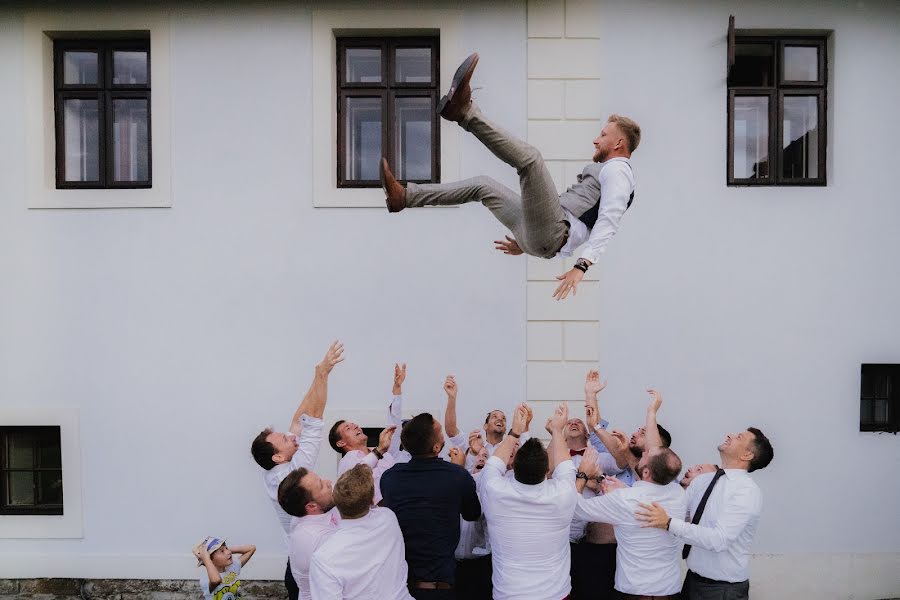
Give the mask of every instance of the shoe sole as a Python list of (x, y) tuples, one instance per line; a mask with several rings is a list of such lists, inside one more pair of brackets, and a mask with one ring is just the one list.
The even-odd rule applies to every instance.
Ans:
[(480, 57), (477, 53), (473, 53), (462, 62), (451, 81), (451, 85), (447, 94), (442, 97), (438, 104), (436, 111), (438, 114), (442, 113), (453, 97), (463, 80), (468, 74), (470, 77)]

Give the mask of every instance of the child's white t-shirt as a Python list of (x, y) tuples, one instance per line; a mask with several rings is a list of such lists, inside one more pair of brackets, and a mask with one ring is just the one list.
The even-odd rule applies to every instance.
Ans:
[(241, 582), (239, 578), (241, 569), (240, 561), (238, 556), (234, 556), (231, 563), (221, 575), (222, 581), (214, 590), (210, 591), (209, 586), (209, 576), (205, 565), (199, 579), (199, 583), (205, 600), (236, 600), (241, 598), (240, 586)]

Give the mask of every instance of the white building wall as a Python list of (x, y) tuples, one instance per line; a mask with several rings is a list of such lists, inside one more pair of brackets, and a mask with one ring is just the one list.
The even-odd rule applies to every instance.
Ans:
[[(502, 229), (481, 207), (413, 211), (391, 216), (383, 209), (313, 208), (311, 129), (311, 11), (328, 5), (177, 5), (168, 10), (172, 61), (172, 209), (38, 210), (26, 208), (24, 97), (24, 8), (0, 8), (0, 410), (63, 407), (79, 408), (84, 535), (75, 539), (6, 539), (0, 516), (0, 578), (57, 576), (178, 578), (196, 576), (189, 550), (203, 535), (214, 534), (259, 546), (247, 577), (280, 578), (285, 570), (281, 534), (249, 450), (250, 440), (268, 423), (285, 428), (330, 340), (344, 340), (347, 359), (332, 375), (328, 421), (343, 413), (387, 412), (394, 361), (408, 361), (407, 411), (443, 413), (443, 377), (455, 372), (460, 386), (460, 424), (471, 429), (481, 422), (485, 405), (509, 408), (524, 398), (525, 327), (524, 261), (512, 261), (492, 248)], [(435, 9), (458, 10), (464, 27), (456, 51), (460, 60), (474, 47), (483, 54), (479, 75), (491, 83), (479, 101), (511, 131), (526, 135), (525, 103), (508, 99), (525, 97), (526, 18), (523, 2), (486, 6), (433, 3)], [(461, 138), (460, 173), (465, 177), (486, 173), (514, 187), (515, 173), (492, 158), (468, 136)], [(324, 443), (320, 467), (334, 469), (335, 455)], [(371, 8), (365, 2), (334, 7)]]
[[(637, 183), (636, 200), (595, 273), (601, 280), (592, 300), (598, 324), (599, 365), (610, 383), (601, 400), (602, 413), (627, 432), (642, 423), (648, 384), (662, 389), (665, 399), (661, 421), (673, 434), (675, 447), (687, 465), (717, 460), (715, 447), (725, 433), (756, 424), (773, 440), (777, 456), (769, 468), (754, 475), (767, 500), (755, 545), (753, 588), (757, 598), (876, 598), (900, 596), (900, 521), (892, 508), (900, 503), (897, 436), (859, 432), (859, 368), (863, 362), (900, 362), (900, 284), (894, 267), (900, 246), (890, 224), (900, 221), (892, 177), (900, 123), (893, 108), (900, 102), (900, 81), (881, 66), (900, 51), (900, 6), (893, 2), (755, 2), (629, 2), (574, 3), (529, 1), (529, 36), (529, 66), (529, 136), (550, 157), (572, 167), (555, 167), (571, 183), (582, 149), (595, 133), (568, 113), (571, 89), (542, 79), (597, 78), (596, 87), (579, 95), (578, 106), (597, 108), (596, 119), (616, 111), (637, 119), (645, 134), (634, 159)], [(828, 187), (824, 188), (726, 188), (726, 34), (728, 14), (735, 14), (738, 28), (834, 29), (830, 52)], [(528, 393), (531, 398), (578, 399), (584, 365), (572, 364), (560, 348), (559, 325), (584, 317), (570, 306), (542, 314), (536, 326), (532, 289), (543, 285), (546, 298), (554, 270), (544, 264), (527, 272), (530, 342)], [(567, 39), (595, 35), (596, 41)], [(577, 34), (567, 27), (577, 21)]]

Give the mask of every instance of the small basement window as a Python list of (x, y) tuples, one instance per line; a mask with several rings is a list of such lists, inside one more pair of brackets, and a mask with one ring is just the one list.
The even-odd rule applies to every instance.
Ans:
[(861, 364), (860, 416), (860, 431), (885, 431), (896, 433), (900, 430), (900, 365), (894, 364)]

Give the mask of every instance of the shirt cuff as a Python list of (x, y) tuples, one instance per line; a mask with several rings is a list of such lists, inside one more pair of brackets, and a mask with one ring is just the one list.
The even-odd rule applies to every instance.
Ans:
[(675, 536), (679, 537), (683, 535), (686, 528), (687, 522), (676, 518), (672, 518), (669, 524), (668, 532)]
[(301, 424), (305, 426), (309, 425), (314, 426), (318, 425), (320, 426), (324, 424), (323, 419), (309, 416), (305, 413), (301, 415), (299, 420)]

